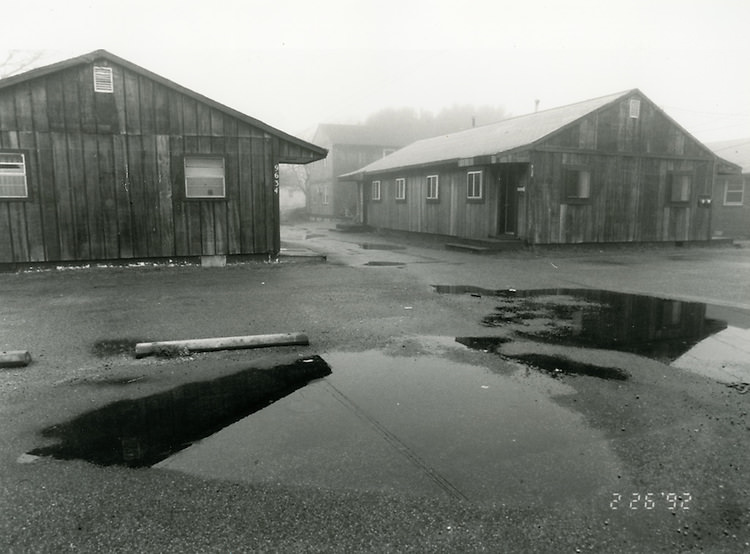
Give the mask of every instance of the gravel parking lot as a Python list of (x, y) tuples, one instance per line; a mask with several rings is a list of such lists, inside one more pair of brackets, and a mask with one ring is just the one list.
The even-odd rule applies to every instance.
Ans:
[[(393, 235), (336, 232), (325, 222), (282, 228), (286, 250), (279, 263), (236, 264), (221, 268), (179, 266), (91, 267), (0, 274), (1, 350), (29, 350), (34, 361), (27, 367), (0, 370), (0, 476), (0, 547), (7, 552), (50, 551), (299, 551), (736, 552), (750, 549), (750, 495), (746, 467), (750, 454), (750, 397), (740, 386), (750, 380), (750, 366), (738, 364), (738, 382), (728, 383), (636, 354), (547, 344), (546, 351), (628, 369), (628, 381), (607, 380), (588, 375), (556, 375), (529, 369), (489, 348), (469, 349), (455, 342), (455, 337), (486, 337), (498, 331), (483, 324), (483, 317), (496, 312), (498, 298), (487, 293), (439, 294), (433, 285), (475, 287), (487, 290), (580, 289), (616, 291), (709, 305), (711, 315), (747, 333), (750, 324), (750, 248), (631, 247), (542, 249), (483, 255), (444, 250), (438, 242)], [(420, 447), (418, 440), (366, 407), (368, 398), (389, 400), (361, 388), (353, 409), (393, 441), (388, 460), (403, 456), (404, 444), (443, 479), (453, 479), (464, 496), (359, 487), (357, 476), (323, 485), (287, 480), (214, 477), (161, 468), (104, 467), (79, 460), (35, 459), (24, 454), (45, 443), (41, 430), (120, 400), (147, 397), (187, 383), (229, 375), (248, 367), (266, 368), (316, 354), (344, 363), (365, 352), (403, 360), (445, 359), (481, 369), (571, 417), (592, 437), (563, 451), (543, 447), (527, 461), (539, 483), (548, 478), (538, 460), (560, 465), (570, 476), (596, 468), (606, 473), (587, 494), (471, 497), (467, 477), (439, 471), (441, 454)], [(274, 333), (299, 332), (309, 335), (310, 345), (135, 359), (131, 352), (135, 342)], [(508, 417), (495, 425), (524, 428), (522, 418)], [(747, 334), (740, 334), (733, 348), (748, 352)], [(332, 466), (342, 460), (334, 451), (321, 458)], [(605, 449), (602, 465), (589, 465)], [(325, 255), (326, 262), (301, 253)]]

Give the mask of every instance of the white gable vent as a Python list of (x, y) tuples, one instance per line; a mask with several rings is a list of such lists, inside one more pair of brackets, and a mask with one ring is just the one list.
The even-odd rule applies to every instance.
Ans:
[(94, 66), (93, 70), (94, 86), (94, 91), (104, 93), (112, 93), (114, 92), (112, 68), (108, 67)]
[(638, 119), (640, 115), (640, 111), (641, 103), (639, 99), (630, 99), (629, 104), (629, 114), (630, 118)]

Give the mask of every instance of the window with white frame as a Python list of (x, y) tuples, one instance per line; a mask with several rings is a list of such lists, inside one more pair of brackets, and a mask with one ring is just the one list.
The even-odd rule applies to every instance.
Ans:
[(371, 199), (378, 201), (381, 199), (381, 182), (378, 180), (372, 181), (371, 186)]
[(731, 206), (742, 206), (744, 203), (744, 184), (742, 180), (736, 181), (727, 179), (725, 182), (724, 205)]
[(209, 156), (186, 156), (184, 160), (186, 196), (186, 198), (221, 198), (225, 197), (225, 167), (223, 157)]
[(469, 171), (467, 174), (467, 199), (481, 199), (483, 194), (482, 171)]
[(0, 153), (0, 198), (28, 198), (28, 191), (26, 173), (26, 162), (24, 153)]
[(323, 192), (322, 201), (323, 205), (328, 205), (329, 203), (329, 196), (330, 192), (329, 185), (324, 185), (323, 188)]
[(405, 178), (397, 178), (395, 181), (395, 200), (406, 200), (406, 182)]
[(564, 179), (565, 195), (567, 200), (586, 200), (590, 198), (591, 192), (591, 176), (590, 171), (584, 168), (565, 168), (563, 173)]
[(438, 175), (428, 175), (427, 178), (427, 199), (433, 200), (437, 200), (439, 197), (439, 179)]

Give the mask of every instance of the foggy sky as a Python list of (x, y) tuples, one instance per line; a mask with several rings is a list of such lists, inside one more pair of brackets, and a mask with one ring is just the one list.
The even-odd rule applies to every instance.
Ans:
[(45, 63), (104, 49), (251, 116), (292, 133), (303, 134), (321, 123), (358, 123), (380, 108), (410, 106), (435, 112), (454, 104), (503, 106), (512, 116), (531, 112), (538, 98), (541, 110), (637, 87), (698, 139), (706, 142), (750, 136), (750, 34), (745, 31), (750, 14), (748, 0), (657, 0), (622, 3), (586, 0), (507, 2), (495, 0), (476, 1), (368, 0), (180, 1), (153, 1), (110, 2), (30, 0), (18, 13), (28, 25), (16, 24), (0, 38), (0, 49), (45, 49)]

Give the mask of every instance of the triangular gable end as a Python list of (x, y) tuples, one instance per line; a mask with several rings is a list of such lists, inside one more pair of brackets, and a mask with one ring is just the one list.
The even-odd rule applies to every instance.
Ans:
[(533, 144), (532, 148), (557, 147), (568, 147), (585, 150), (632, 152), (636, 154), (683, 156), (699, 159), (715, 159), (716, 155), (706, 146), (700, 142), (638, 89), (631, 89), (604, 105), (540, 139)]
[(98, 50), (87, 54), (35, 69), (0, 80), (0, 90), (39, 79), (83, 65), (91, 67), (102, 66), (119, 66), (121, 76), (124, 70), (136, 74), (162, 86), (182, 94), (211, 109), (216, 110), (261, 132), (261, 135), (276, 137), (279, 141), (278, 155), (280, 163), (307, 163), (324, 158), (327, 154), (327, 150), (271, 126), (261, 121), (222, 104), (113, 54), (105, 50)]

